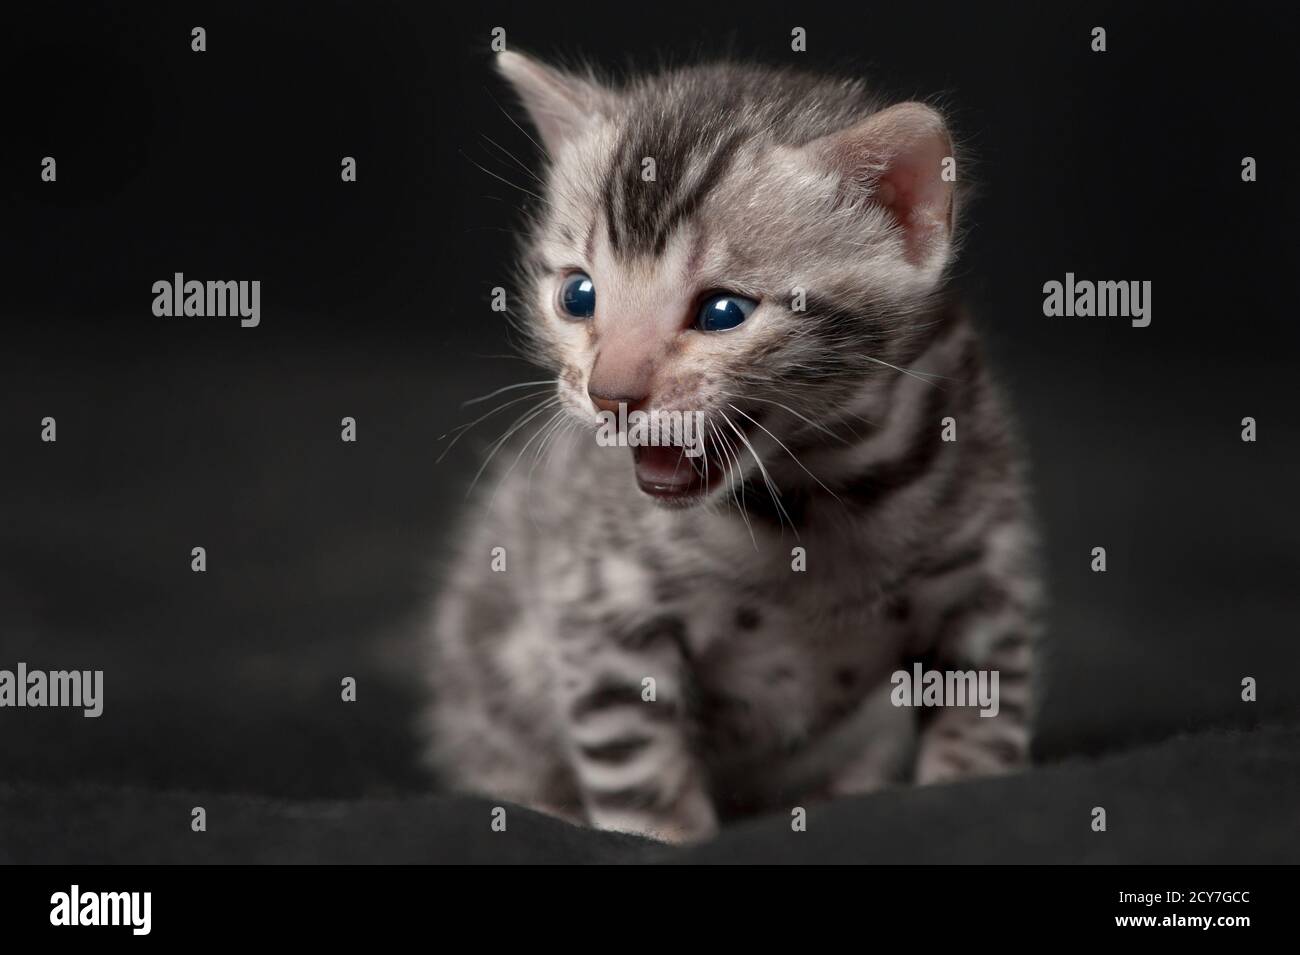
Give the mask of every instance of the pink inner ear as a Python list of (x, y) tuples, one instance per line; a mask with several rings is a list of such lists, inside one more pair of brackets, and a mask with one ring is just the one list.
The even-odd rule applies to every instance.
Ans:
[(951, 154), (951, 144), (939, 114), (919, 103), (904, 103), (878, 113), (825, 143), (825, 154), (840, 171), (850, 188), (866, 189), (866, 198), (886, 208), (903, 229), (906, 257), (914, 265), (921, 266), (952, 229), (952, 186), (942, 176), (943, 160)]
[(922, 265), (936, 241), (943, 238), (951, 228), (951, 188), (941, 177), (942, 161), (947, 154), (943, 144), (926, 143), (897, 156), (883, 171), (877, 181), (874, 200), (889, 209), (904, 230), (907, 258), (915, 265)]

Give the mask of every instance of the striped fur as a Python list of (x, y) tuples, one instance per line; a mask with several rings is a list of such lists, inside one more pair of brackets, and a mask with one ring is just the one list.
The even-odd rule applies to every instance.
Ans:
[[(945, 291), (958, 197), (936, 182), (909, 185), (952, 149), (936, 113), (914, 103), (886, 110), (856, 83), (724, 63), (645, 77), (619, 89), (504, 53), (501, 67), (521, 95), (550, 158), (523, 256), (528, 305), (519, 325), (533, 359), (555, 374), (553, 416), (537, 411), (491, 473), (447, 578), (434, 623), (429, 758), (450, 785), (606, 827), (683, 840), (707, 836), (722, 819), (912, 780), (924, 783), (1008, 770), (1027, 759), (1040, 596), (1021, 459), (970, 322)], [(688, 506), (663, 507), (638, 490), (627, 450), (596, 446), (588, 388), (617, 355), (622, 383), (640, 380), (653, 407), (705, 411), (709, 427), (703, 466), (723, 478)], [(901, 709), (888, 703), (889, 676), (919, 660), (937, 669), (998, 669), (1001, 713), (983, 719), (975, 708)], [(750, 321), (725, 335), (693, 332), (684, 321), (700, 294), (721, 287), (760, 300)], [(591, 274), (599, 292), (596, 318), (576, 323), (556, 314), (556, 282), (572, 267)], [(504, 574), (488, 568), (495, 547), (508, 554)], [(947, 418), (956, 422), (956, 441), (941, 440)], [(806, 291), (806, 310), (792, 306), (795, 286)], [(646, 156), (655, 159), (655, 181), (642, 177)], [(793, 569), (795, 547), (802, 548), (807, 569)]]

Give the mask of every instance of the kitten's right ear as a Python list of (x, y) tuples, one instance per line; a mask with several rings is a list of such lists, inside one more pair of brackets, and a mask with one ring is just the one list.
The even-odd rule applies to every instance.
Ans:
[(524, 55), (511, 51), (497, 53), (497, 68), (510, 83), (521, 100), (547, 151), (554, 158), (565, 142), (589, 127), (598, 117), (610, 111), (613, 98), (611, 91), (593, 81), (554, 69)]
[(932, 108), (917, 102), (905, 102), (880, 111), (844, 130), (814, 141), (805, 148), (813, 153), (816, 162), (840, 176), (844, 195), (849, 201), (865, 200), (888, 209), (901, 229), (907, 258), (916, 267), (941, 266), (945, 262), (954, 226), (954, 189), (943, 173), (945, 160), (953, 155), (951, 141), (942, 117)]

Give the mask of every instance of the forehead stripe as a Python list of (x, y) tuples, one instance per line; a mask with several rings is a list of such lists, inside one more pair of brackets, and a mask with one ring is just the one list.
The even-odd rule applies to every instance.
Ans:
[[(610, 247), (617, 252), (662, 254), (674, 229), (697, 209), (703, 200), (717, 185), (730, 166), (746, 135), (738, 130), (717, 143), (707, 158), (684, 151), (677, 159), (670, 155), (662, 157), (661, 163), (669, 168), (686, 168), (688, 163), (704, 164), (704, 169), (688, 193), (675, 201), (675, 189), (662, 179), (650, 184), (642, 180), (640, 163), (629, 137), (620, 142), (605, 177), (603, 192)], [(685, 183), (686, 176), (674, 177), (676, 182)]]
[(655, 255), (661, 255), (672, 232), (683, 219), (693, 214), (705, 197), (714, 188), (730, 166), (742, 139), (742, 134), (738, 132), (732, 134), (716, 148), (704, 172), (690, 193), (679, 200), (668, 212), (653, 242)]

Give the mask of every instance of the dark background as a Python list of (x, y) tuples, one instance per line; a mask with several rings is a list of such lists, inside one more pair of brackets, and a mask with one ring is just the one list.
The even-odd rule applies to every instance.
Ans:
[[(68, 710), (0, 710), (0, 780), (39, 787), (45, 804), (80, 784), (303, 798), (407, 796), (430, 789), (414, 760), (420, 630), (479, 449), (506, 424), (488, 422), (438, 464), (447, 430), (471, 417), (461, 401), (533, 375), (510, 352), (503, 319), (487, 307), (490, 288), (509, 284), (518, 211), (532, 180), (491, 141), (532, 166), (533, 145), (505, 114), (520, 115), (491, 68), (490, 29), (503, 25), (512, 48), (618, 71), (722, 53), (864, 75), (888, 94), (939, 102), (974, 162), (962, 167), (978, 184), (956, 282), (979, 319), (1031, 450), (1053, 606), (1038, 757), (1049, 762), (1154, 744), (1185, 731), (1292, 723), (1300, 713), (1297, 560), (1296, 243), (1295, 23), (1270, 4), (797, 4), (472, 4), (469, 13), (412, 3), (45, 4), (1, 29), (3, 205), (0, 209), (0, 667), (104, 669), (106, 709), (97, 721)], [(1082, 278), (1152, 281), (1153, 324), (1138, 330), (1123, 319), (1046, 319), (1041, 285), (1070, 271)], [(244, 330), (234, 318), (154, 318), (150, 285), (179, 271), (194, 279), (261, 279), (262, 325)], [(1199, 758), (1176, 785), (1211, 801), (1224, 784), (1215, 759)], [(1091, 547), (1107, 547), (1109, 572), (1089, 572)], [(358, 419), (358, 444), (338, 440), (343, 415)], [(1258, 678), (1259, 702), (1240, 702), (1241, 677)], [(339, 182), (342, 156), (357, 158), (359, 182)], [(58, 418), (58, 443), (38, 440), (43, 416)], [(809, 53), (789, 51), (794, 25), (808, 29)], [(1108, 53), (1090, 52), (1091, 27), (1108, 29)], [(1239, 440), (1244, 415), (1260, 421), (1257, 444)], [(342, 677), (359, 679), (358, 702), (339, 701)], [(207, 28), (207, 53), (190, 52), (190, 27)], [(194, 545), (208, 548), (207, 574), (189, 571)], [(58, 183), (39, 181), (44, 155), (58, 159)], [(1241, 182), (1240, 159), (1257, 158), (1259, 182)]]

